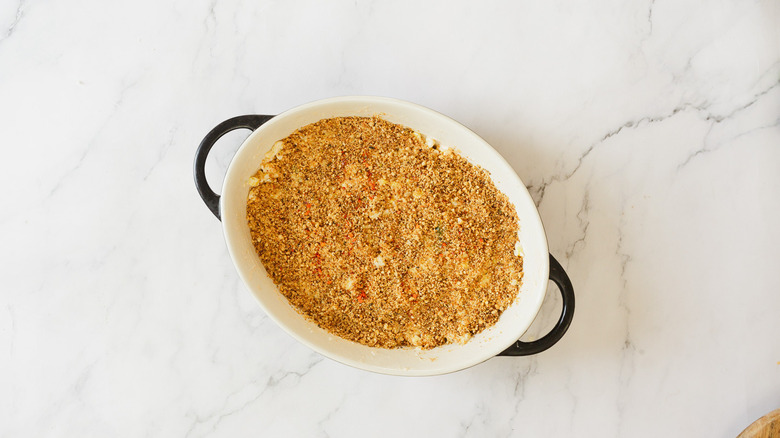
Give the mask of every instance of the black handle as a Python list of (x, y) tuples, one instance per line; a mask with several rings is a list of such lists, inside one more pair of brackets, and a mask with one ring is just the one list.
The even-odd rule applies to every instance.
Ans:
[(208, 154), (216, 142), (224, 135), (236, 129), (249, 129), (253, 131), (275, 116), (265, 115), (244, 115), (231, 118), (221, 123), (211, 130), (202, 141), (197, 149), (194, 164), (194, 172), (195, 184), (199, 194), (206, 205), (209, 209), (217, 218), (221, 220), (221, 214), (219, 205), (220, 195), (217, 195), (209, 186), (205, 174), (205, 165)]
[(539, 353), (550, 348), (561, 339), (568, 329), (572, 321), (575, 305), (575, 298), (572, 284), (568, 276), (562, 267), (552, 255), (550, 255), (550, 270), (549, 277), (558, 287), (562, 296), (562, 312), (560, 317), (554, 328), (545, 336), (535, 341), (529, 342), (517, 341), (511, 346), (498, 355), (500, 356), (525, 356)]

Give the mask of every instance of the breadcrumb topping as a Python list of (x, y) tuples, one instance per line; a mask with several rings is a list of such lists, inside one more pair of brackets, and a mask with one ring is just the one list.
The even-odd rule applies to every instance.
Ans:
[(522, 256), (516, 253), (518, 222), (516, 211), (505, 195), (495, 187), (487, 172), (449, 149), (442, 149), (436, 141), (401, 125), (375, 117), (331, 117), (303, 127), (274, 145), (253, 177), (247, 203), (247, 218), (255, 250), (282, 294), (301, 313), (330, 333), (368, 346), (390, 348), (409, 346), (432, 348), (449, 343), (462, 342), (495, 323), (517, 296), (522, 278)]

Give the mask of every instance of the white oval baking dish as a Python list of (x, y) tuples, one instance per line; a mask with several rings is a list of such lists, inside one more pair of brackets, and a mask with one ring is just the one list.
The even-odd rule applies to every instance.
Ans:
[[(572, 285), (562, 268), (548, 253), (546, 235), (536, 207), (525, 186), (507, 162), (485, 141), (463, 125), (433, 110), (404, 101), (384, 97), (352, 96), (320, 100), (297, 107), (275, 116), (255, 115), (238, 116), (219, 124), (204, 139), (196, 152), (195, 167), (196, 187), (207, 206), (221, 220), (228, 250), (239, 275), (271, 319), (301, 343), (336, 361), (365, 370), (387, 374), (411, 376), (436, 375), (460, 370), (477, 364), (497, 355), (519, 356), (538, 353), (552, 346), (563, 336), (571, 322), (574, 309), (574, 297)], [(325, 118), (345, 116), (371, 116), (378, 115), (388, 121), (404, 125), (438, 141), (445, 147), (452, 147), (473, 163), (487, 170), (498, 189), (505, 193), (516, 209), (520, 224), (519, 238), (524, 258), (524, 277), (517, 299), (505, 310), (496, 324), (473, 337), (464, 344), (451, 344), (428, 350), (413, 348), (387, 349), (369, 347), (331, 335), (298, 313), (280, 293), (266, 272), (253, 247), (246, 218), (246, 203), (249, 187), (248, 179), (256, 172), (263, 157), (275, 142), (286, 137), (299, 128)], [(206, 182), (204, 167), (209, 150), (222, 135), (239, 128), (254, 130), (237, 151), (227, 171), (220, 196), (213, 192)], [(544, 299), (549, 278), (557, 284), (563, 296), (563, 311), (555, 328), (541, 339), (531, 342), (518, 341), (534, 320)]]

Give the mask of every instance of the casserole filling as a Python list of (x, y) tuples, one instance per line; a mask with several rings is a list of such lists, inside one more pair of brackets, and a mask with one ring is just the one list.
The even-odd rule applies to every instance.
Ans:
[(408, 346), (431, 348), (454, 342), (463, 342), (496, 322), (518, 294), (523, 274), (518, 239), (518, 217), (508, 198), (495, 187), (486, 171), (411, 129), (376, 117), (340, 117), (321, 120), (299, 129), (273, 146), (252, 178), (247, 203), (247, 219), (254, 246), (267, 271), (283, 295), (301, 313), (332, 334), (370, 346), (389, 348)]

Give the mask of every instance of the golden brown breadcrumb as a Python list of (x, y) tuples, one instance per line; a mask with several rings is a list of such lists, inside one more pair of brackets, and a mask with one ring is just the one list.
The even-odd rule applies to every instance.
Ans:
[(522, 257), (516, 254), (518, 217), (508, 198), (495, 187), (487, 172), (411, 129), (376, 117), (340, 117), (321, 120), (306, 126), (275, 144), (250, 182), (247, 218), (254, 246), (270, 277), (297, 310), (331, 333), (362, 344), (388, 348), (407, 346), (430, 348), (453, 342), (462, 342), (496, 322), (504, 309), (516, 299), (522, 278)]

